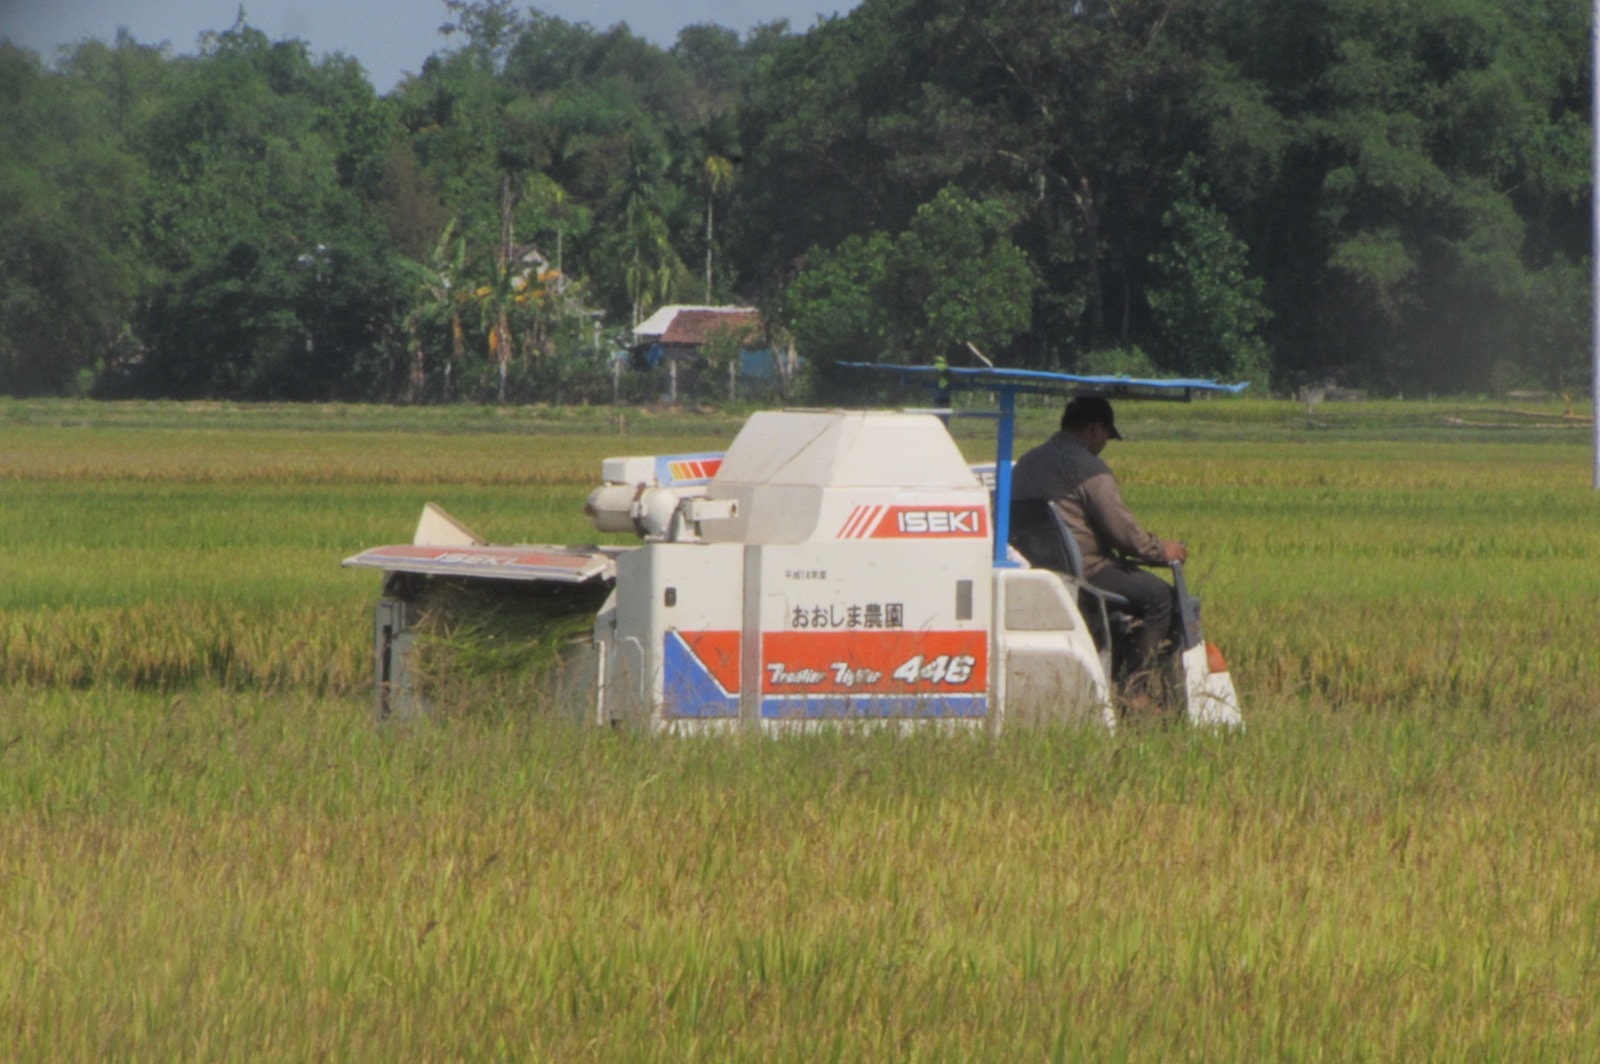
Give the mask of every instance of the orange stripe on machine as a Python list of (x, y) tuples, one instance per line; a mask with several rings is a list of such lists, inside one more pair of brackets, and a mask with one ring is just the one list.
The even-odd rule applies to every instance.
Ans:
[(667, 463), (670, 474), (674, 481), (686, 481), (709, 480), (717, 474), (722, 463), (722, 458), (712, 458), (708, 459), (678, 460)]

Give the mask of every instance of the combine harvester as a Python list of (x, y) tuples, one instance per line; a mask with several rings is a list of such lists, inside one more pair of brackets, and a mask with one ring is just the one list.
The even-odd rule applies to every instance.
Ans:
[[(410, 662), (419, 605), (434, 584), (484, 593), (517, 585), (536, 595), (561, 590), (602, 601), (579, 666), (587, 718), (599, 724), (635, 723), (681, 733), (750, 729), (780, 732), (852, 721), (996, 729), (1087, 720), (1114, 729), (1111, 624), (1071, 571), (1071, 547), (1060, 570), (1030, 567), (1008, 543), (1015, 400), (1020, 393), (1187, 400), (1196, 392), (1236, 392), (1244, 388), (1197, 380), (1153, 381), (996, 369), (859, 366), (933, 387), (941, 407), (928, 412), (780, 411), (753, 414), (725, 453), (607, 459), (585, 509), (598, 531), (636, 533), (643, 543), (628, 547), (493, 546), (429, 503), (411, 544), (372, 548), (343, 563), (386, 572), (375, 622), (376, 706), (379, 717), (413, 715), (425, 707)], [(1192, 723), (1235, 726), (1241, 723), (1236, 696), (1219, 654), (1201, 638), (1198, 606), (1174, 566), (1180, 605), (1183, 709)], [(969, 466), (946, 427), (950, 391), (990, 391), (996, 405), (997, 450), (993, 466)]]

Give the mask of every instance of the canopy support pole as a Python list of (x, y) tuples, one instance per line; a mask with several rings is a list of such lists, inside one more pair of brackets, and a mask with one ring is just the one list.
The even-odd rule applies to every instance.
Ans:
[(1015, 393), (1009, 390), (1001, 390), (997, 396), (1000, 412), (997, 429), (996, 464), (995, 472), (996, 492), (994, 550), (993, 564), (999, 568), (1012, 567), (1008, 554), (1010, 520), (1009, 515), (1012, 488), (1012, 456), (1014, 445)]

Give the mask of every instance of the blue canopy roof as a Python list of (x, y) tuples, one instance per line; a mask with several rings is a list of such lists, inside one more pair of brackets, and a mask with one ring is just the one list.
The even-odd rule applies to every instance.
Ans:
[(1197, 392), (1236, 394), (1246, 390), (1248, 383), (1226, 384), (1204, 379), (1145, 379), (1120, 376), (1095, 376), (1022, 369), (977, 367), (904, 366), (875, 363), (847, 362), (838, 364), (845, 368), (880, 372), (898, 376), (909, 382), (923, 383), (940, 391), (989, 391), (999, 394), (1094, 395), (1115, 398), (1187, 401)]

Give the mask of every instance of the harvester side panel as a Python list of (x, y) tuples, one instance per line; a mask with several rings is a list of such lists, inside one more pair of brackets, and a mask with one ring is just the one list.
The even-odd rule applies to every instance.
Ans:
[(743, 547), (736, 545), (648, 543), (619, 557), (615, 610), (602, 613), (596, 632), (597, 640), (606, 644), (605, 710), (609, 720), (649, 720), (657, 726), (676, 726), (678, 722), (735, 721), (739, 714), (738, 670), (741, 652), (742, 584), (740, 577)]
[(755, 653), (760, 698), (755, 710), (762, 722), (907, 718), (984, 719), (988, 714), (990, 586), (987, 578), (987, 539), (977, 536), (957, 539), (925, 537), (916, 542), (884, 539), (751, 547), (753, 562), (745, 569), (758, 583), (747, 589), (759, 604), (759, 643), (746, 651)]

